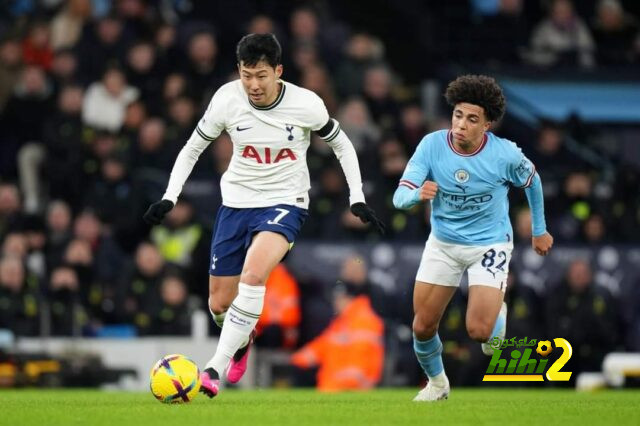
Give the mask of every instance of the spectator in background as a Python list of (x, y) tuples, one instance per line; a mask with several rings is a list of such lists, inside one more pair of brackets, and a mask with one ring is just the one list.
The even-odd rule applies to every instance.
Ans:
[(0, 257), (14, 257), (20, 260), (24, 265), (28, 251), (28, 244), (25, 234), (17, 230), (14, 230), (6, 235), (2, 242)]
[[(566, 138), (564, 130), (556, 123), (548, 121), (543, 121), (538, 128), (537, 138), (534, 145), (533, 150), (529, 150), (527, 154), (530, 159), (537, 167), (538, 172), (545, 183), (544, 188), (544, 192), (545, 198), (555, 198), (561, 195), (562, 187), (562, 182), (570, 171), (584, 168), (578, 157), (570, 152), (566, 147)], [(550, 211), (556, 213), (552, 205), (549, 205)]]
[(61, 49), (56, 51), (55, 50), (51, 71), (50, 69), (50, 74), (53, 80), (56, 95), (58, 95), (62, 87), (69, 85), (77, 85), (78, 75), (77, 76), (78, 66), (78, 61), (73, 50), (71, 49)]
[(364, 87), (363, 89), (364, 99), (375, 123), (383, 130), (393, 131), (399, 123), (400, 107), (393, 97), (391, 91), (391, 74), (389, 69), (383, 66), (375, 66), (366, 70), (364, 78)]
[(587, 69), (595, 65), (594, 56), (595, 46), (590, 31), (581, 18), (575, 14), (573, 5), (570, 0), (554, 0), (551, 5), (548, 17), (535, 27), (532, 34), (530, 44), (531, 51), (529, 57), (530, 62), (538, 66), (549, 67), (567, 65), (577, 65)]
[(123, 294), (122, 316), (128, 321), (134, 322), (137, 327), (144, 329), (149, 327), (151, 318), (148, 314), (152, 308), (160, 302), (160, 286), (165, 270), (165, 262), (157, 248), (151, 242), (141, 242), (137, 248), (134, 263), (125, 273), (120, 276), (121, 282), (119, 287)]
[[(204, 250), (207, 252), (206, 256), (208, 260), (208, 244), (204, 244), (203, 231), (203, 226), (194, 220), (194, 211), (193, 206), (187, 198), (183, 197), (177, 201), (176, 205), (167, 215), (163, 223), (152, 228), (151, 233), (151, 239), (160, 252), (163, 258), (168, 262), (178, 266), (185, 270), (190, 268), (198, 259), (199, 254)], [(194, 279), (192, 282), (194, 290), (198, 289), (196, 276), (194, 272)]]
[(72, 238), (71, 226), (72, 220), (71, 210), (68, 204), (61, 200), (54, 200), (48, 204), (46, 214), (47, 236), (47, 253), (48, 269), (50, 270), (53, 266), (61, 263), (63, 250)]
[(0, 328), (10, 329), (16, 336), (35, 336), (39, 334), (39, 318), (40, 312), (38, 299), (35, 292), (31, 288), (27, 287), (25, 269), (20, 259), (16, 257), (4, 255), (0, 259)]
[(170, 146), (182, 146), (186, 140), (190, 137), (192, 130), (195, 126), (198, 119), (197, 112), (197, 107), (192, 99), (184, 95), (180, 95), (169, 102), (168, 109), (168, 116), (169, 120), (166, 134)]
[[(519, 63), (521, 56), (527, 45), (529, 32), (529, 21), (523, 12), (523, 0), (497, 0), (498, 7), (495, 14), (484, 15), (477, 25), (477, 34), (475, 38), (478, 42), (474, 57), (477, 61), (486, 62), (496, 61), (501, 64), (510, 65)], [(491, 46), (491, 49), (484, 49), (485, 46)]]
[(34, 66), (27, 66), (23, 70), (13, 95), (9, 100), (0, 119), (0, 126), (3, 130), (3, 139), (0, 149), (0, 176), (16, 177), (16, 154), (22, 146), (28, 143), (41, 141), (42, 131), (42, 124), (51, 112), (52, 102), (52, 87), (42, 69)]
[(103, 160), (100, 167), (100, 176), (89, 186), (84, 205), (97, 213), (103, 223), (109, 226), (113, 236), (122, 248), (127, 251), (132, 251), (140, 240), (145, 237), (146, 231), (139, 219), (142, 213), (140, 210), (143, 199), (130, 179), (127, 165), (123, 157), (117, 154), (112, 154)]
[(338, 107), (338, 104), (335, 96), (330, 77), (327, 70), (323, 67), (316, 64), (306, 67), (302, 73), (300, 81), (301, 86), (314, 92), (323, 100), (330, 116), (334, 115)]
[[(345, 194), (347, 190), (346, 184), (342, 176), (340, 169), (333, 165), (323, 169), (320, 175), (318, 192), (311, 197), (309, 210), (315, 220), (305, 224), (301, 231), (303, 235), (330, 240), (341, 240), (345, 238), (345, 232), (334, 225), (339, 223), (343, 214), (347, 211), (347, 203), (345, 200)], [(354, 222), (354, 226), (358, 226), (359, 220)]]
[(27, 215), (21, 227), (27, 246), (27, 254), (25, 258), (25, 265), (28, 272), (40, 282), (44, 281), (47, 273), (46, 254), (46, 230), (44, 221), (39, 215)]
[(389, 137), (384, 139), (378, 148), (377, 159), (379, 163), (373, 183), (374, 189), (372, 196), (372, 205), (381, 212), (382, 220), (389, 225), (389, 234), (398, 239), (411, 240), (421, 238), (427, 234), (426, 219), (426, 210), (427, 206), (423, 204), (417, 205), (407, 210), (397, 210), (393, 205), (393, 194), (408, 163), (408, 157), (402, 144), (394, 137)]
[(190, 91), (188, 84), (187, 78), (184, 74), (180, 73), (171, 73), (165, 78), (162, 90), (163, 103), (168, 105), (169, 104), (180, 96), (187, 95)]
[(124, 152), (130, 153), (134, 148), (138, 141), (140, 128), (147, 119), (148, 118), (147, 109), (144, 103), (139, 99), (127, 105), (124, 118), (123, 125), (119, 133), (119, 140)]
[(212, 33), (204, 31), (194, 34), (188, 42), (187, 51), (188, 56), (185, 62), (183, 71), (188, 82), (194, 93), (204, 99), (208, 99), (213, 92), (226, 81), (226, 76), (229, 70), (221, 63), (218, 54), (218, 45), (216, 39)]
[(47, 182), (48, 194), (50, 198), (66, 200), (77, 207), (81, 199), (84, 186), (82, 177), (83, 143), (83, 126), (81, 118), (81, 113), (84, 94), (83, 90), (78, 84), (61, 87), (57, 101), (57, 109), (53, 114), (47, 117), (43, 125), (43, 133), (42, 138), (46, 151), (43, 167)]
[(554, 296), (547, 299), (546, 314), (547, 325), (546, 336), (560, 336), (568, 340), (572, 346), (575, 355), (571, 361), (573, 374), (572, 378), (584, 371), (599, 371), (605, 354), (615, 350), (615, 346), (618, 342), (618, 330), (615, 304), (608, 292), (595, 286), (593, 282), (593, 272), (588, 261), (583, 259), (576, 259), (571, 262), (568, 267), (565, 280), (558, 289), (554, 290)]
[(53, 52), (50, 45), (50, 34), (48, 22), (36, 21), (32, 25), (28, 32), (27, 36), (23, 41), (22, 50), (23, 48), (23, 62), (28, 65), (33, 65), (47, 71), (51, 68), (53, 57)]
[(84, 124), (93, 128), (115, 132), (119, 131), (123, 123), (127, 105), (136, 100), (139, 95), (139, 89), (128, 85), (124, 73), (119, 69), (115, 67), (111, 67), (106, 70), (103, 75), (101, 80), (90, 85), (86, 92), (83, 105), (82, 116)]
[(85, 309), (80, 300), (79, 291), (80, 284), (78, 278), (74, 269), (66, 266), (59, 266), (52, 271), (50, 280), (48, 296), (49, 300), (50, 321), (48, 322), (52, 336), (81, 336), (83, 327), (88, 323), (88, 316)]
[(95, 280), (95, 268), (94, 255), (88, 242), (80, 239), (74, 239), (68, 244), (64, 250), (62, 258), (55, 267), (62, 266), (72, 268), (74, 272), (79, 285), (78, 290), (79, 296), (82, 304), (92, 311), (92, 316), (100, 318), (101, 316), (104, 301), (109, 301), (109, 299), (103, 299), (103, 287)]
[(151, 43), (144, 41), (140, 41), (135, 43), (129, 48), (127, 53), (126, 74), (128, 83), (140, 90), (140, 97), (153, 114), (158, 114), (162, 113), (161, 92), (163, 81), (163, 71), (158, 65), (154, 47)]
[(16, 83), (18, 82), (23, 68), (22, 55), (18, 39), (7, 38), (0, 41), (0, 114), (2, 113), (6, 104), (13, 94)]
[(176, 274), (169, 274), (163, 277), (160, 287), (160, 303), (152, 306), (148, 305), (150, 321), (147, 328), (140, 329), (142, 334), (159, 335), (189, 335), (191, 332), (191, 318), (192, 312), (188, 305), (188, 293), (186, 284), (182, 277)]
[(136, 168), (139, 172), (146, 171), (160, 173), (164, 176), (171, 168), (172, 163), (179, 150), (179, 146), (168, 146), (166, 139), (166, 126), (165, 121), (157, 117), (150, 117), (141, 124), (138, 139), (136, 147), (132, 147), (132, 168)]
[(593, 180), (591, 176), (584, 172), (572, 172), (566, 178), (563, 185), (563, 194), (557, 200), (554, 211), (558, 213), (554, 216), (556, 221), (551, 225), (557, 229), (557, 233), (559, 238), (566, 241), (571, 241), (579, 238), (582, 224), (591, 214), (597, 206), (593, 194)]
[(584, 221), (582, 231), (582, 238), (587, 244), (595, 246), (610, 242), (611, 238), (607, 233), (604, 219), (602, 215), (594, 212)]
[(366, 70), (382, 62), (384, 58), (384, 47), (380, 41), (365, 33), (357, 33), (351, 37), (345, 47), (344, 58), (340, 63), (336, 72), (335, 77), (336, 88), (339, 96), (343, 99), (353, 96), (358, 96), (362, 94), (364, 88), (363, 83)]
[(547, 321), (555, 321), (555, 318), (545, 318), (545, 294), (541, 294), (532, 287), (518, 281), (517, 277), (518, 275), (515, 270), (510, 270), (507, 279), (507, 286), (506, 297), (509, 305), (508, 316), (509, 329), (508, 336), (528, 337), (531, 339), (545, 340), (551, 336), (545, 335), (545, 325)]
[(283, 263), (279, 263), (272, 271), (265, 284), (266, 290), (263, 310), (256, 326), (256, 345), (263, 347), (293, 349), (296, 345), (299, 333), (298, 327), (301, 319), (300, 300), (300, 292), (295, 278), (289, 272)]
[(125, 48), (129, 42), (124, 36), (122, 22), (114, 16), (107, 15), (101, 18), (91, 25), (86, 28), (81, 38), (75, 47), (77, 57), (79, 61), (79, 74), (82, 79), (82, 83), (88, 85), (102, 77), (108, 66), (117, 63), (123, 63), (123, 59), (125, 54)]
[(104, 228), (97, 215), (93, 212), (89, 210), (83, 210), (76, 218), (74, 224), (74, 237), (85, 241), (90, 245), (94, 259), (95, 269), (95, 278), (102, 288), (103, 308), (103, 313), (105, 316), (112, 315), (115, 311), (115, 301), (117, 297), (117, 283), (121, 276), (121, 272), (124, 260), (123, 254), (121, 250), (112, 238), (106, 233)]
[(599, 0), (597, 7), (597, 14), (594, 29), (594, 37), (597, 49), (596, 56), (599, 65), (622, 65), (629, 64), (636, 61), (640, 52), (640, 46), (636, 46), (640, 41), (639, 27), (636, 19), (626, 13), (618, 0)]
[(20, 196), (20, 194), (16, 185), (9, 183), (0, 183), (0, 240), (2, 240), (6, 234), (18, 228), (23, 219), (23, 215), (21, 211), (22, 207)]
[(400, 120), (396, 133), (406, 149), (413, 152), (425, 134), (429, 133), (429, 132), (425, 118), (425, 114), (420, 105), (414, 103), (410, 103), (402, 107), (401, 111)]
[(291, 361), (294, 366), (305, 369), (318, 366), (317, 389), (321, 391), (336, 391), (361, 389), (369, 389), (375, 386), (382, 376), (384, 353), (383, 338), (385, 325), (373, 309), (365, 286), (352, 283), (347, 284), (338, 282), (333, 291), (333, 302), (337, 316), (321, 334), (292, 355)]
[(51, 22), (51, 45), (54, 50), (65, 48), (70, 48), (76, 45), (82, 34), (82, 31), (86, 21), (91, 16), (92, 8), (91, 0), (68, 0), (65, 5), (54, 17)]
[[(376, 160), (375, 151), (378, 144), (381, 133), (376, 123), (371, 117), (369, 110), (365, 102), (360, 98), (351, 98), (342, 104), (337, 117), (345, 133), (348, 134), (357, 153), (360, 160), (365, 164), (373, 164)], [(361, 171), (365, 178), (371, 178), (375, 171), (366, 168)]]

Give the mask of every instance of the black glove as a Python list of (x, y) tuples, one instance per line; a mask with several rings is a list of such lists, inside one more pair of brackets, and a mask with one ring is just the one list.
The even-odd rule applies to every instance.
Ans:
[(362, 202), (354, 203), (350, 208), (351, 212), (356, 216), (364, 223), (372, 223), (372, 224), (380, 234), (384, 235), (385, 231), (385, 226), (383, 222), (379, 220), (375, 214), (374, 210), (369, 207), (369, 206)]
[(153, 225), (157, 225), (161, 223), (165, 216), (174, 206), (174, 202), (164, 199), (150, 205), (150, 206), (146, 212), (143, 216), (143, 218), (148, 224)]

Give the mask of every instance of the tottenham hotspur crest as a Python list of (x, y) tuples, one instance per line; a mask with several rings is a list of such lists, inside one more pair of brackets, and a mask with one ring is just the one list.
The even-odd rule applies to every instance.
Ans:
[(466, 183), (469, 179), (469, 174), (466, 170), (462, 169), (458, 169), (454, 174), (455, 180), (460, 183)]

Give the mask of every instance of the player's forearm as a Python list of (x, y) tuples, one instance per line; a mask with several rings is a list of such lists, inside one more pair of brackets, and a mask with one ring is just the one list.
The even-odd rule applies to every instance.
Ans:
[(172, 201), (175, 205), (184, 185), (200, 155), (209, 144), (210, 141), (203, 139), (195, 130), (189, 139), (178, 155), (174, 164), (166, 191), (162, 198)]
[(546, 231), (546, 226), (544, 214), (544, 201), (541, 180), (538, 174), (536, 173), (530, 186), (524, 189), (525, 191), (531, 212), (532, 226), (532, 236), (538, 236), (543, 235)]
[(413, 189), (400, 185), (396, 190), (393, 197), (393, 203), (395, 208), (400, 209), (408, 209), (421, 202), (419, 197), (420, 193), (419, 189)]
[(334, 152), (340, 163), (346, 178), (350, 191), (350, 198), (349, 196), (350, 205), (360, 202), (365, 202), (365, 198), (362, 189), (362, 181), (357, 154), (351, 142), (343, 131), (340, 129), (338, 135), (332, 140), (328, 144)]

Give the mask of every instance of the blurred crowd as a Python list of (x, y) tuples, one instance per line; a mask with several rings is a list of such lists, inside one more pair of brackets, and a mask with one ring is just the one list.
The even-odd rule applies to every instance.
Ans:
[[(366, 197), (389, 227), (385, 241), (423, 241), (429, 232), (429, 212), (422, 205), (406, 212), (393, 209), (391, 197), (410, 156), (424, 134), (448, 126), (448, 109), (439, 104), (440, 114), (428, 114), (412, 72), (393, 48), (399, 40), (387, 32), (369, 33), (343, 2), (281, 2), (235, 1), (232, 8), (224, 2), (129, 0), (12, 0), (0, 5), (0, 325), (20, 336), (47, 335), (105, 335), (109, 325), (130, 324), (135, 334), (189, 334), (191, 311), (204, 305), (211, 227), (221, 199), (218, 185), (232, 154), (232, 142), (224, 133), (201, 155), (180, 200), (162, 225), (150, 228), (141, 219), (145, 208), (163, 194), (175, 156), (192, 132), (212, 94), (222, 84), (236, 78), (235, 45), (243, 33), (275, 32), (283, 47), (284, 79), (312, 90), (322, 97), (331, 116), (337, 118), (358, 152)], [(455, 23), (461, 13), (471, 29), (451, 35), (448, 47), (458, 63), (484, 61), (533, 69), (570, 66), (579, 69), (600, 69), (612, 66), (638, 67), (640, 54), (638, 20), (619, 0), (569, 1), (474, 0), (455, 7), (427, 1), (416, 7), (425, 13), (407, 16), (408, 2), (390, 17), (398, 26), (405, 18), (407, 29), (441, 15)], [(640, 242), (640, 161), (627, 161), (578, 121), (566, 123), (543, 122), (533, 130), (507, 116), (494, 131), (517, 142), (536, 166), (543, 180), (548, 227), (558, 243), (592, 244)], [(300, 240), (380, 241), (380, 237), (348, 212), (348, 190), (342, 172), (328, 145), (313, 137), (308, 159), (312, 180), (310, 214)], [(516, 242), (529, 242), (532, 230), (523, 192), (511, 193)], [(415, 46), (418, 64), (441, 59), (445, 49), (420, 38)], [(487, 46), (460, 56), (459, 33), (469, 34)], [(291, 329), (276, 337), (274, 345), (296, 346)], [(374, 308), (385, 301), (373, 294)], [(598, 160), (604, 157), (613, 168)]]

